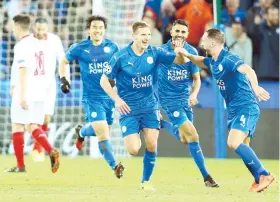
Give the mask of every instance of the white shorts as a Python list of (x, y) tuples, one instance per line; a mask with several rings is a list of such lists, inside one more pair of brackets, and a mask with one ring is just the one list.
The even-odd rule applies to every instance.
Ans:
[(45, 104), (45, 115), (50, 115), (51, 117), (54, 113), (54, 112), (56, 97), (56, 82), (52, 82), (52, 83), (47, 90)]
[(12, 100), (11, 109), (11, 122), (17, 124), (36, 124), (43, 125), (44, 121), (44, 115), (45, 117), (44, 110), (44, 102), (42, 101), (29, 101), (28, 104), (28, 109), (24, 111), (20, 105), (19, 101), (15, 100)]

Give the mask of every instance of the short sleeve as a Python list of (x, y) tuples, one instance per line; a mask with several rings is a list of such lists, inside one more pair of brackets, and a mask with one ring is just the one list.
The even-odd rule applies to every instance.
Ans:
[(117, 75), (117, 74), (120, 70), (121, 66), (120, 68), (120, 63), (119, 59), (116, 54), (111, 58), (110, 62), (109, 60), (109, 64), (105, 69), (105, 70), (104, 74), (110, 79), (115, 79)]
[(208, 67), (209, 70), (211, 67), (211, 65), (212, 59), (208, 57), (205, 57), (203, 61), (204, 65)]
[(22, 67), (28, 67), (28, 55), (30, 58), (28, 50), (25, 49), (25, 50), (20, 47), (22, 46), (17, 46), (14, 50), (14, 59), (13, 64), (16, 69), (18, 69)]
[(156, 61), (159, 64), (163, 63), (166, 64), (172, 64), (175, 58), (176, 58), (176, 54), (174, 52), (170, 52), (160, 47), (156, 47), (155, 49), (157, 58)]
[(243, 65), (244, 63), (245, 62), (241, 60), (238, 56), (234, 55), (229, 55), (231, 56), (226, 57), (226, 67), (228, 67), (227, 70), (229, 71), (236, 72), (239, 66)]
[(57, 36), (56, 35), (56, 40), (55, 44), (57, 48), (56, 51), (56, 57), (58, 61), (59, 59), (59, 61), (66, 56), (65, 55), (65, 54), (63, 46), (61, 39)]
[(71, 62), (77, 59), (78, 57), (79, 50), (78, 49), (78, 44), (73, 44), (73, 46), (72, 44), (66, 53), (66, 59), (70, 62)]

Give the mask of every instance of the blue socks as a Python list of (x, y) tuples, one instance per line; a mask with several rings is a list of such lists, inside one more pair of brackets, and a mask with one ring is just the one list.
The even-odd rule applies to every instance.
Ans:
[(157, 153), (155, 152), (151, 152), (146, 149), (145, 152), (143, 160), (143, 164), (144, 166), (143, 170), (142, 181), (140, 182), (149, 181), (151, 176), (154, 169), (156, 159), (157, 155)]
[(99, 150), (110, 167), (114, 170), (114, 169), (117, 164), (117, 162), (113, 154), (113, 151), (112, 146), (109, 140), (103, 140), (105, 141), (98, 142)]
[(264, 167), (254, 152), (251, 147), (247, 146), (248, 145), (241, 143), (235, 151), (235, 153), (241, 157), (244, 162), (246, 166), (252, 174), (257, 182), (259, 178), (260, 175), (265, 175), (265, 176), (269, 175), (269, 173)]
[(246, 163), (243, 159), (243, 161), (244, 163), (247, 168), (253, 176), (255, 180), (256, 183), (259, 184), (259, 179), (260, 175), (259, 177), (258, 173), (254, 172), (254, 170), (247, 164)]
[(200, 146), (199, 142), (190, 142), (189, 144), (188, 142), (188, 147), (189, 151), (193, 158), (201, 173), (204, 179), (209, 175), (205, 166), (204, 157), (203, 153)]
[(96, 136), (95, 132), (93, 128), (90, 123), (85, 124), (83, 127), (82, 127), (80, 131), (80, 135), (81, 137), (90, 136)]
[(165, 120), (161, 120), (161, 128), (166, 128), (170, 133), (172, 135), (178, 139), (180, 142), (180, 139), (178, 127), (176, 127), (171, 123)]

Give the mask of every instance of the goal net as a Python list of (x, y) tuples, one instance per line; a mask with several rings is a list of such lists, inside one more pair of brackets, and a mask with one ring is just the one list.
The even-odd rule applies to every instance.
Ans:
[[(13, 15), (20, 14), (9, 10), (19, 5), (17, 12), (27, 12), (33, 20), (37, 17), (46, 17), (49, 22), (49, 30), (54, 33), (60, 36), (66, 51), (70, 45), (83, 39), (87, 35), (85, 26), (87, 17), (93, 14), (97, 14), (104, 15), (108, 20), (108, 26), (106, 36), (115, 41), (121, 48), (131, 41), (131, 26), (133, 22), (141, 19), (145, 0), (90, 0), (50, 1), (46, 0), (39, 3), (35, 1), (29, 1), (32, 3), (25, 5), (20, 5), (19, 1), (12, 1), (0, 1), (0, 53), (0, 78), (0, 142), (1, 154), (13, 154), (13, 149), (11, 139), (10, 106), (11, 101), (10, 92), (10, 72), (13, 56), (13, 47), (16, 42), (12, 36), (10, 23)], [(87, 138), (84, 149), (80, 152), (75, 148), (75, 133), (74, 126), (79, 123), (84, 124), (84, 115), (81, 102), (82, 90), (82, 85), (80, 79), (80, 70), (78, 64), (74, 63), (70, 65), (71, 75), (71, 94), (64, 95), (60, 90), (59, 82), (57, 79), (57, 92), (56, 107), (54, 115), (49, 126), (48, 138), (53, 145), (61, 150), (62, 154), (74, 157), (78, 155), (87, 155), (96, 158), (101, 156), (98, 150), (97, 141), (96, 137)], [(129, 155), (126, 151), (121, 134), (118, 120), (119, 114), (115, 112), (115, 118), (111, 135), (111, 139), (116, 157), (128, 157)], [(32, 149), (33, 139), (28, 133), (25, 133), (25, 153), (30, 153)]]

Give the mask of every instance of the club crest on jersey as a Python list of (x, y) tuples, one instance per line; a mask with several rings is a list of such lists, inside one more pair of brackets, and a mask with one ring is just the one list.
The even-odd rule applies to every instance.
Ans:
[(218, 67), (219, 71), (223, 71), (223, 67), (220, 63)]
[(152, 64), (153, 63), (153, 59), (150, 55), (148, 58), (147, 56), (147, 62), (148, 64)]
[(106, 46), (105, 48), (104, 46), (104, 51), (105, 53), (109, 53), (110, 51), (110, 47)]

